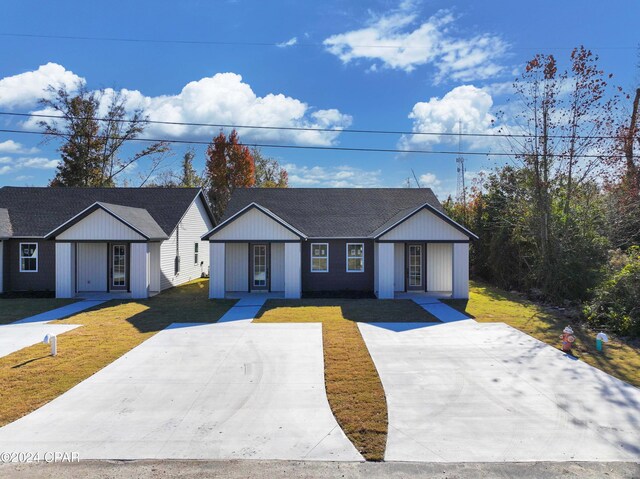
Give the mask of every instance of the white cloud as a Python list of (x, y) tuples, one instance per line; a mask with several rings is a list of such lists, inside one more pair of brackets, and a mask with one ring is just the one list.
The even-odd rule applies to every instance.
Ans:
[[(147, 96), (137, 90), (121, 90), (128, 109), (143, 108), (151, 120), (184, 123), (205, 123), (239, 125), (274, 126), (292, 128), (315, 128), (344, 129), (352, 123), (352, 117), (335, 109), (315, 109), (303, 101), (281, 94), (270, 93), (259, 97), (240, 75), (233, 73), (219, 73), (189, 83), (176, 95)], [(298, 130), (277, 130), (238, 128), (241, 140), (248, 143), (259, 142), (291, 142), (301, 145), (317, 145), (328, 146), (335, 142), (341, 132)], [(147, 137), (209, 139), (218, 134), (219, 127), (149, 124), (143, 135)], [(106, 88), (101, 107), (105, 111), (109, 100), (116, 92)], [(38, 119), (31, 118), (22, 124), (26, 128), (37, 128)], [(53, 113), (48, 110), (40, 110), (36, 113)]]
[(292, 46), (296, 45), (298, 41), (297, 38), (298, 37), (292, 37), (292, 38), (284, 42), (278, 43), (277, 46), (281, 48), (289, 47)]
[(24, 157), (18, 158), (4, 157), (0, 157), (0, 164), (5, 165), (5, 166), (0, 167), (0, 174), (5, 174), (11, 172), (13, 172), (27, 168), (32, 169), (42, 169), (47, 170), (56, 168), (59, 163), (59, 160), (51, 160), (47, 158), (39, 157)]
[(290, 185), (294, 187), (380, 187), (382, 183), (382, 170), (366, 170), (345, 165), (343, 166), (329, 167), (315, 166), (311, 167), (305, 166), (298, 166), (294, 164), (283, 165), (288, 172)]
[(369, 71), (377, 70), (376, 61), (381, 62), (384, 67), (410, 72), (420, 65), (433, 64), (437, 70), (436, 83), (446, 78), (459, 81), (481, 80), (493, 77), (503, 72), (504, 68), (498, 61), (507, 52), (508, 44), (498, 36), (486, 33), (464, 38), (456, 37), (452, 31), (455, 18), (448, 10), (441, 10), (425, 21), (420, 21), (418, 9), (414, 2), (403, 2), (397, 9), (382, 15), (372, 17), (363, 28), (331, 36), (324, 41), (327, 50), (338, 57), (345, 64), (358, 59), (368, 60), (374, 62)]
[(16, 181), (25, 181), (31, 179), (35, 178), (34, 177), (30, 175), (20, 175), (15, 178)]
[(84, 79), (69, 71), (59, 64), (53, 63), (48, 63), (41, 66), (36, 70), (10, 76), (0, 79), (0, 107), (7, 108), (18, 108), (31, 107), (37, 104), (38, 100), (47, 95), (46, 88), (51, 85), (57, 88), (63, 86), (72, 91), (79, 83), (84, 83)]
[(20, 153), (35, 153), (39, 150), (36, 148), (32, 148), (26, 147), (19, 143), (12, 140), (7, 140), (0, 143), (0, 153), (13, 153), (11, 154)]
[[(412, 132), (454, 133), (458, 133), (460, 121), (463, 133), (473, 133), (492, 134), (495, 118), (491, 112), (493, 104), (492, 98), (487, 92), (472, 85), (462, 85), (451, 90), (441, 98), (433, 97), (426, 102), (417, 102), (408, 117), (413, 120)], [(451, 144), (457, 143), (457, 136), (423, 135), (415, 135), (403, 136), (400, 141), (400, 147), (407, 149), (414, 147), (429, 147), (434, 144), (443, 142)], [(491, 138), (473, 137), (464, 137), (465, 148), (476, 148), (482, 146), (488, 146)]]
[(421, 187), (425, 187), (433, 189), (440, 186), (442, 182), (437, 178), (436, 174), (432, 173), (427, 173), (420, 175), (419, 180)]

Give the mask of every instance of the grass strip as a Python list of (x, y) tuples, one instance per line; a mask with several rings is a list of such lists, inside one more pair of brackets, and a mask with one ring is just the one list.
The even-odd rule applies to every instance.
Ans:
[(0, 325), (8, 324), (35, 315), (71, 304), (78, 300), (72, 299), (38, 298), (0, 298)]
[(403, 300), (380, 301), (375, 299), (343, 300), (319, 299), (304, 299), (300, 300), (269, 300), (253, 322), (266, 323), (322, 323), (325, 384), (329, 404), (338, 423), (359, 452), (369, 461), (383, 461), (386, 444), (388, 421), (386, 398), (379, 376), (356, 322), (438, 322), (435, 318), (411, 301)]

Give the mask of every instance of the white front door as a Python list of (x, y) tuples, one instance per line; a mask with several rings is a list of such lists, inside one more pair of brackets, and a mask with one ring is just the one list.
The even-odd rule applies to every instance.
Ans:
[(128, 265), (127, 244), (110, 244), (110, 290), (119, 291), (126, 291), (128, 288)]

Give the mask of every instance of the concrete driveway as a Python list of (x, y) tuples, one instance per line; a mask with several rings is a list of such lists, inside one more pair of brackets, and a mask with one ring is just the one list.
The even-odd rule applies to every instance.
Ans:
[(45, 406), (19, 420), (0, 429), (0, 451), (78, 451), (80, 459), (131, 459), (154, 458), (230, 459), (237, 458), (354, 461), (363, 460), (337, 424), (331, 412), (325, 393), (321, 324), (252, 324), (241, 314), (243, 320), (214, 324), (179, 324), (165, 329), (99, 372)]
[(478, 324), (474, 320), (446, 324), (359, 324), (360, 329), (378, 370), (386, 393), (389, 412), (389, 432), (385, 459), (392, 461), (480, 462), (498, 461), (640, 461), (640, 390), (604, 373), (504, 324)]

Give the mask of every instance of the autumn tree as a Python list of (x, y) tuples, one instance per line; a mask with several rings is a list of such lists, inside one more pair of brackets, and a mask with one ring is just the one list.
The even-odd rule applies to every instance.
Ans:
[(237, 133), (234, 129), (228, 137), (221, 131), (219, 135), (213, 139), (206, 152), (206, 180), (208, 191), (208, 195), (216, 221), (220, 220), (225, 210), (232, 192), (237, 188), (255, 186), (255, 166), (253, 157), (249, 148), (241, 144)]
[(148, 119), (142, 108), (128, 111), (126, 107), (126, 99), (122, 94), (111, 91), (90, 91), (83, 85), (79, 85), (73, 94), (65, 87), (57, 89), (49, 87), (49, 96), (40, 100), (40, 105), (60, 116), (60, 119), (48, 119), (38, 122), (47, 139), (62, 139), (62, 144), (59, 148), (62, 159), (50, 186), (71, 186), (94, 187), (115, 186), (118, 177), (134, 164), (143, 159), (151, 160), (152, 168), (156, 168), (169, 147), (166, 142), (157, 142), (131, 155), (125, 154), (123, 148), (126, 143), (139, 137), (146, 128)]
[(279, 164), (278, 160), (264, 156), (259, 148), (253, 148), (251, 152), (255, 163), (255, 187), (272, 188), (284, 188), (288, 187), (288, 174), (285, 168)]
[(189, 149), (184, 155), (181, 164), (181, 176), (178, 185), (181, 187), (186, 187), (190, 188), (197, 187), (201, 187), (203, 182), (202, 178), (198, 174), (193, 166), (193, 162), (195, 155), (194, 149)]

